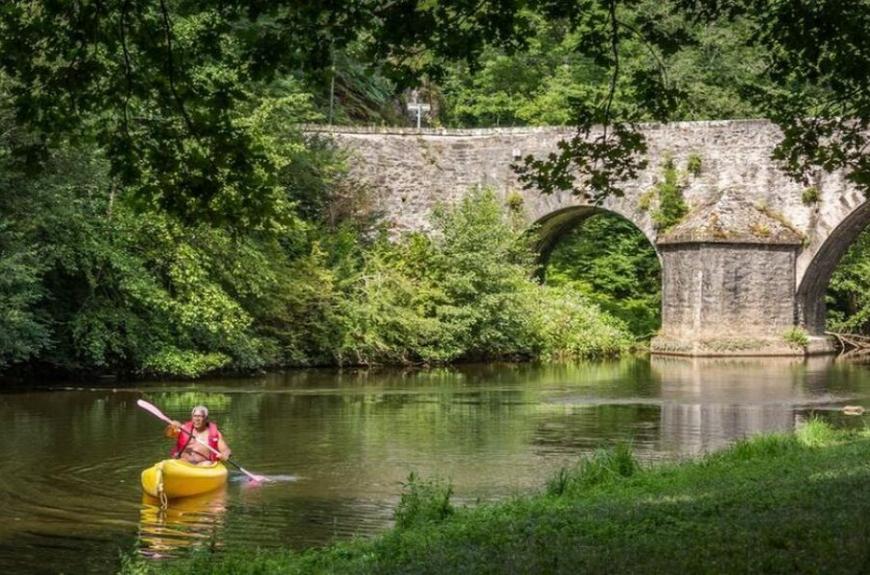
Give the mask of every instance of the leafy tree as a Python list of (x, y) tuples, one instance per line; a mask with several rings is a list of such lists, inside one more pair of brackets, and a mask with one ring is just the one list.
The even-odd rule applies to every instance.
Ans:
[(350, 46), (360, 46), (371, 60), (382, 59), (389, 75), (403, 81), (425, 72), (438, 74), (440, 58), (474, 57), (486, 41), (518, 44), (516, 29), (524, 20), (512, 0), (489, 0), (482, 2), (379, 2), (372, 0), (318, 3), (247, 0), (208, 3), (197, 0), (119, 0), (67, 3), (44, 0), (13, 0), (0, 7), (0, 67), (10, 76), (15, 115), (38, 134), (37, 140), (17, 151), (35, 164), (45, 157), (47, 146), (73, 139), (97, 144), (109, 162), (112, 184), (133, 196), (144, 209), (159, 208), (187, 222), (207, 220), (214, 224), (248, 230), (280, 226), (288, 215), (278, 176), (281, 165), (250, 119), (264, 92), (273, 81), (297, 72), (314, 78), (325, 69), (335, 69), (335, 55)]
[(456, 208), (436, 214), (436, 252), (432, 263), (435, 283), (445, 292), (445, 302), (437, 306), (435, 314), (448, 327), (445, 331), (454, 346), (471, 356), (530, 354), (534, 351), (530, 344), (533, 338), (527, 297), (533, 261), (532, 252), (520, 240), (520, 232), (511, 228), (506, 212), (491, 191), (470, 192)]
[(40, 306), (46, 294), (39, 280), (43, 269), (36, 252), (17, 245), (14, 238), (0, 230), (0, 369), (11, 363), (22, 362), (38, 355), (50, 342), (48, 320)]
[(870, 91), (866, 71), (870, 65), (870, 40), (866, 32), (870, 23), (870, 2), (863, 0), (844, 2), (840, 0), (735, 0), (698, 3), (693, 0), (681, 0), (681, 4), (703, 21), (717, 21), (737, 17), (745, 19), (751, 32), (749, 43), (761, 49), (767, 63), (760, 80), (746, 86), (747, 96), (770, 118), (781, 126), (784, 136), (774, 154), (794, 177), (810, 186), (818, 170), (845, 169), (849, 178), (870, 195), (870, 164), (866, 152), (868, 123), (870, 119)]

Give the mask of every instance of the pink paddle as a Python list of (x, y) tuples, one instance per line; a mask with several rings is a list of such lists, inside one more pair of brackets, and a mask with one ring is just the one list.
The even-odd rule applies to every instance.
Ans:
[[(172, 420), (160, 411), (160, 409), (145, 400), (139, 399), (137, 405), (167, 423), (172, 423)], [(249, 477), (252, 481), (259, 482), (269, 481), (267, 477), (251, 473), (230, 459), (225, 460)], [(183, 429), (181, 431), (188, 434), (196, 441), (217, 455), (221, 453), (192, 434)]]

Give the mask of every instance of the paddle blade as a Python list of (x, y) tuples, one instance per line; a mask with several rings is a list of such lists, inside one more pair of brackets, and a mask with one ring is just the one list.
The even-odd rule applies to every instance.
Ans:
[(160, 411), (160, 409), (145, 400), (139, 399), (137, 401), (137, 405), (147, 411), (151, 413), (160, 419), (168, 423), (172, 422), (169, 418)]
[(233, 465), (243, 473), (253, 482), (260, 483), (264, 482), (269, 481), (269, 478), (264, 476), (258, 475), (250, 472), (233, 461), (231, 460), (226, 460)]

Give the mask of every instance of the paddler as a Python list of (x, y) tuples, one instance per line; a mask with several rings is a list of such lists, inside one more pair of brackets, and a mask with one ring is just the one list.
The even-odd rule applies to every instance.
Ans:
[[(216, 424), (208, 419), (208, 408), (202, 405), (198, 405), (191, 410), (191, 420), (183, 423), (173, 420), (166, 430), (167, 437), (176, 438), (176, 444), (171, 453), (172, 458), (179, 458), (197, 465), (209, 465), (215, 462), (228, 460), (231, 454), (231, 450), (224, 439)], [(205, 445), (207, 445), (219, 453), (214, 453)]]

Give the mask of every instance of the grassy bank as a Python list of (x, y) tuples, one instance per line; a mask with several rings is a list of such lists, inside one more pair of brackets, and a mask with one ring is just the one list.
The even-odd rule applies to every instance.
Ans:
[(189, 575), (200, 573), (254, 574), (289, 573), (716, 573), (857, 573), (870, 571), (870, 432), (837, 432), (815, 420), (794, 434), (761, 436), (696, 461), (642, 469), (625, 448), (599, 454), (554, 477), (542, 493), (498, 504), (452, 510), (445, 489), (433, 483), (419, 483), (404, 496), (397, 515), (397, 528), (373, 540), (350, 542), (304, 553), (264, 552), (253, 555), (200, 556), (184, 563), (163, 567), (130, 561), (124, 568), (126, 573), (168, 572)]

